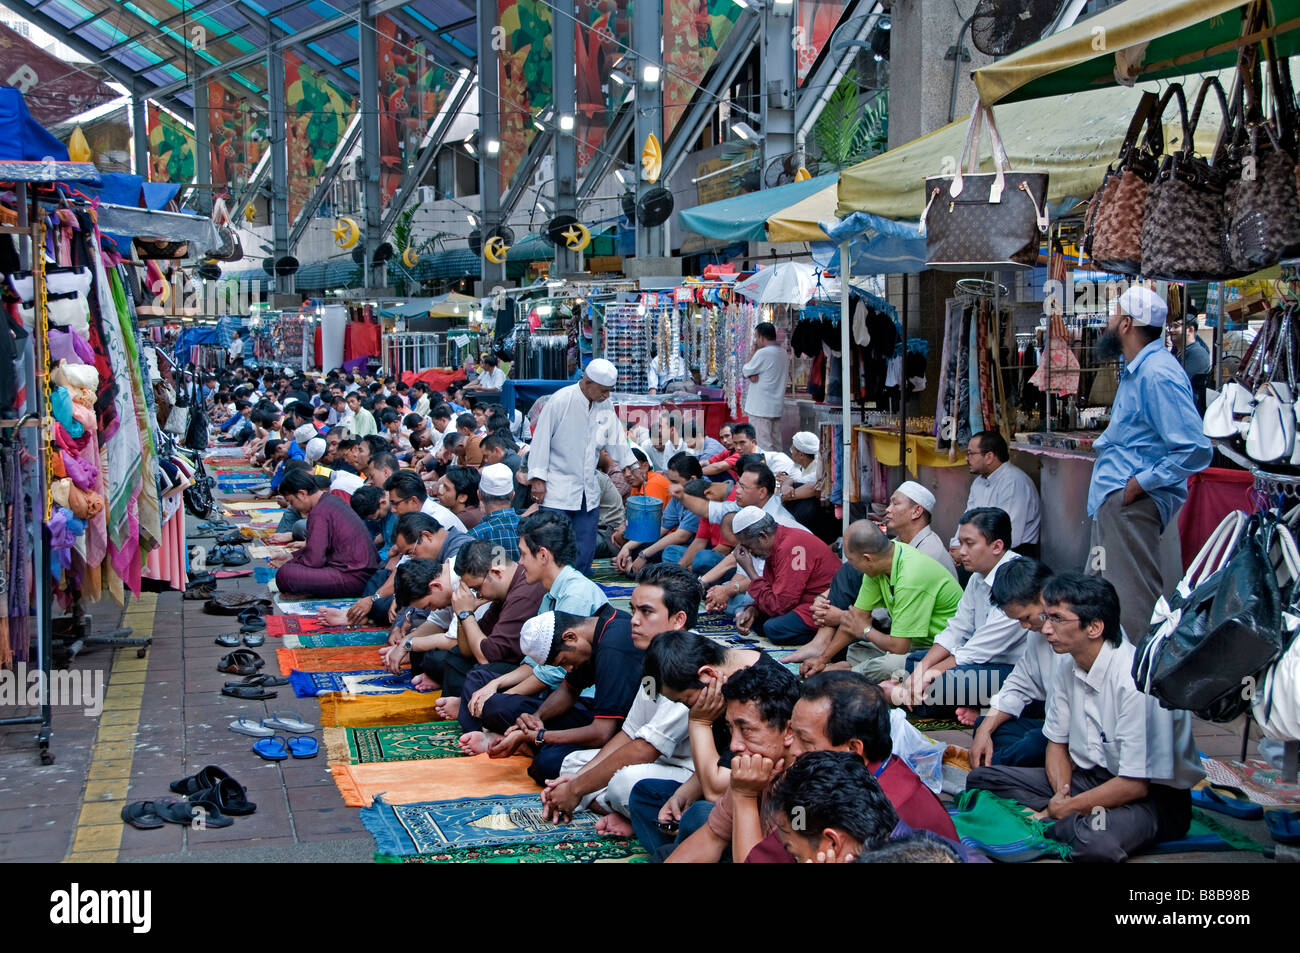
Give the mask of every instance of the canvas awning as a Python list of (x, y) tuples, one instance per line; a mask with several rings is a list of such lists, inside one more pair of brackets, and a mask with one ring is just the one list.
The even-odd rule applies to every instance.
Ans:
[[(1049, 173), (1048, 202), (1054, 206), (1071, 199), (1088, 199), (1119, 152), (1130, 119), (1143, 92), (1155, 83), (1132, 88), (1116, 87), (994, 106), (994, 115), (1012, 168)], [(918, 220), (925, 209), (924, 178), (947, 171), (951, 174), (962, 153), (969, 118), (962, 119), (840, 173), (836, 217), (864, 212), (890, 219)], [(1222, 121), (1216, 97), (1209, 97), (1197, 130), (1196, 148), (1204, 153), (1212, 150)], [(1176, 109), (1169, 109), (1165, 118), (1166, 149), (1181, 146), (1182, 134)], [(981, 171), (993, 171), (991, 148), (986, 134), (980, 146)]]
[[(1239, 0), (1126, 0), (973, 73), (983, 103), (1013, 102), (1117, 85), (1121, 80), (1155, 80), (1234, 67), (1245, 13), (1250, 7)], [(1300, 0), (1270, 0), (1279, 53), (1287, 57), (1300, 53)]]
[(777, 237), (769, 230), (769, 221), (778, 216), (786, 216), (810, 197), (835, 190), (837, 175), (829, 174), (706, 204), (682, 211), (679, 218), (684, 226), (699, 235), (728, 242), (741, 241), (795, 241), (824, 240), (825, 236), (817, 226), (818, 218), (804, 218), (802, 227), (797, 218), (785, 217), (777, 228), (783, 237)]

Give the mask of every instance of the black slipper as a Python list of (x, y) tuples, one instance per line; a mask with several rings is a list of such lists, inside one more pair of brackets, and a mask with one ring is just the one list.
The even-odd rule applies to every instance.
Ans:
[(289, 678), (268, 674), (258, 674), (249, 676), (239, 681), (226, 681), (224, 687), (248, 687), (252, 686), (275, 687), (289, 684)]
[(216, 543), (227, 545), (238, 544), (242, 544), (246, 542), (247, 538), (240, 530), (236, 529), (224, 533), (216, 538)]
[(212, 787), (222, 780), (231, 777), (223, 769), (215, 765), (208, 765), (198, 773), (170, 783), (169, 787), (172, 792), (185, 795)]
[(220, 672), (242, 676), (254, 675), (266, 664), (257, 653), (249, 649), (239, 649), (222, 657), (217, 668)]
[(240, 611), (236, 617), (242, 626), (258, 628), (265, 628), (265, 624), (264, 613), (258, 608), (251, 608)]
[(205, 572), (199, 573), (189, 573), (187, 582), (188, 586), (211, 586), (215, 587), (217, 583), (217, 578), (212, 572)]
[(160, 828), (164, 826), (164, 822), (157, 812), (153, 801), (137, 801), (124, 806), (121, 812), (121, 816), (124, 821), (135, 828), (145, 830)]
[(155, 802), (159, 815), (164, 821), (194, 828), (224, 828), (233, 825), (233, 819), (222, 814), (218, 806), (209, 802), (169, 800), (164, 802)]
[(213, 583), (187, 587), (183, 595), (183, 600), (208, 600), (212, 598), (215, 593), (216, 585)]
[(247, 632), (241, 630), (243, 637), (243, 641), (245, 645), (251, 648), (255, 648), (264, 645), (266, 640), (265, 635), (255, 632)]
[(222, 695), (245, 700), (264, 700), (277, 697), (278, 693), (265, 691), (261, 686), (235, 686), (222, 688)]
[(210, 804), (216, 807), (221, 814), (237, 816), (250, 815), (256, 811), (256, 804), (247, 800), (246, 789), (229, 777), (219, 781), (209, 788), (190, 796), (190, 802)]
[(225, 566), (236, 566), (245, 565), (250, 562), (250, 558), (243, 545), (231, 545), (227, 547), (223, 557), (223, 562)]

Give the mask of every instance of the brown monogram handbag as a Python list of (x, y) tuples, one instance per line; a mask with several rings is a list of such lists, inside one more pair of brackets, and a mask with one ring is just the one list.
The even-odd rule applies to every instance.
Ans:
[[(1153, 94), (1144, 94), (1122, 147), (1117, 168), (1111, 175), (1094, 218), (1091, 257), (1100, 269), (1114, 273), (1136, 275), (1141, 271), (1141, 236), (1148, 190), (1156, 176), (1164, 144), (1160, 114), (1163, 103), (1158, 102)], [(1137, 132), (1145, 120), (1146, 130), (1141, 142), (1137, 142)]]
[[(977, 102), (970, 119), (961, 162), (967, 163), (963, 174), (960, 163), (955, 175), (926, 178), (927, 207), (921, 219), (927, 242), (927, 266), (938, 270), (967, 271), (998, 267), (1034, 267), (1038, 262), (1040, 243), (1049, 231), (1046, 203), (1048, 176), (1044, 173), (1012, 172), (991, 109)], [(982, 121), (988, 122), (995, 169), (993, 173), (977, 173)]]

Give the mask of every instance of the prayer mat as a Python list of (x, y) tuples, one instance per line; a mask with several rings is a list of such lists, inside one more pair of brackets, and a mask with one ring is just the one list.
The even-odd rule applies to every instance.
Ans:
[(310, 634), (334, 634), (367, 631), (378, 631), (372, 624), (359, 626), (341, 625), (334, 625), (321, 622), (315, 618), (303, 616), (276, 615), (265, 617), (266, 625), (266, 635), (271, 636), (285, 636), (291, 634), (305, 635)]
[(283, 509), (273, 502), (262, 500), (247, 500), (241, 501), (222, 502), (222, 508), (232, 512), (228, 515), (247, 515), (253, 511), (282, 513)]
[(599, 837), (590, 839), (564, 841), (547, 844), (500, 845), (482, 848), (462, 848), (428, 854), (401, 856), (377, 853), (373, 859), (379, 863), (644, 863), (650, 859), (636, 839)]
[(290, 684), (297, 698), (305, 698), (335, 692), (351, 695), (373, 695), (396, 694), (413, 691), (411, 687), (412, 674), (409, 670), (396, 675), (386, 670), (376, 669), (323, 672), (304, 672), (293, 670), (289, 671)]
[(456, 720), (405, 725), (352, 728), (328, 728), (324, 730), (325, 746), (331, 763), (365, 764), (369, 763), (410, 761), (465, 757), (459, 746), (458, 741), (464, 730)]
[(1030, 809), (1018, 803), (983, 790), (967, 790), (957, 798), (956, 808), (949, 811), (961, 842), (967, 847), (982, 852), (995, 861), (1017, 863), (1048, 857), (1061, 860), (1069, 860), (1070, 846), (1048, 838), (1045, 831), (1053, 824), (1033, 818)]
[(433, 721), (439, 718), (435, 705), (440, 693), (405, 692), (397, 695), (363, 696), (347, 696), (340, 694), (328, 694), (316, 698), (321, 708), (321, 725), (328, 727), (355, 727), (389, 725), (402, 725)]
[(383, 663), (378, 659), (378, 646), (353, 646), (309, 648), (276, 648), (276, 656), (281, 672), (293, 670), (310, 673), (333, 672), (352, 672)]
[[(540, 787), (526, 774), (532, 758), (519, 756), (493, 760), (485, 754), (466, 758), (346, 765), (336, 763), (330, 769), (347, 807), (369, 806), (375, 798), (382, 796), (388, 804), (416, 804), (478, 797), (487, 792), (500, 799), (524, 794), (540, 809)], [(380, 850), (385, 853), (397, 853), (389, 850)]]
[(614, 568), (613, 559), (608, 557), (593, 560), (588, 577), (602, 587), (607, 584), (616, 585), (628, 585), (630, 581), (628, 576)]
[(623, 584), (601, 583), (600, 587), (607, 597), (612, 601), (616, 599), (629, 599), (636, 587), (636, 583), (626, 582)]
[(314, 617), (323, 609), (349, 609), (356, 603), (357, 599), (337, 599), (282, 601), (277, 599), (277, 606), (280, 612), (285, 614)]
[(917, 716), (909, 713), (906, 720), (919, 730), (926, 733), (941, 731), (959, 731), (972, 732), (973, 728), (953, 719), (934, 718)]
[(1264, 853), (1271, 850), (1271, 846), (1260, 842), (1220, 822), (1201, 809), (1192, 807), (1192, 819), (1188, 833), (1184, 838), (1158, 843), (1140, 852), (1142, 854), (1161, 854), (1197, 852), (1250, 851)]
[(1294, 805), (1300, 802), (1300, 783), (1288, 783), (1282, 779), (1282, 773), (1264, 761), (1252, 759), (1245, 762), (1234, 760), (1220, 760), (1202, 757), (1202, 765), (1210, 782), (1217, 785), (1226, 785), (1241, 788), (1251, 801), (1266, 806)]
[(388, 638), (388, 632), (384, 630), (365, 630), (336, 633), (295, 635), (291, 634), (283, 636), (283, 647), (291, 649), (303, 649), (336, 648), (352, 646), (368, 646), (377, 651), (378, 647), (386, 643)]
[(735, 625), (734, 618), (726, 613), (716, 613), (706, 612), (699, 615), (694, 629), (701, 634), (709, 636), (719, 635), (732, 636), (738, 634)]
[(375, 839), (378, 853), (399, 856), (434, 853), (459, 848), (478, 848), (514, 844), (544, 844), (576, 839), (593, 839), (600, 815), (587, 810), (576, 812), (568, 824), (555, 824), (544, 819), (541, 798), (535, 793), (513, 796), (498, 795), (406, 804), (391, 804), (376, 795), (371, 806), (361, 810), (362, 821)]
[(216, 571), (213, 575), (217, 578), (238, 578), (253, 575), (254, 570), (243, 570), (241, 571)]

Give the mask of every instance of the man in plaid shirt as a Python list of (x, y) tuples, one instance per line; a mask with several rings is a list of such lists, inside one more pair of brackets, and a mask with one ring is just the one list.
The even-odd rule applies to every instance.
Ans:
[(485, 516), (469, 533), (473, 538), (487, 541), (500, 546), (510, 560), (519, 560), (519, 517), (512, 507), (514, 495), (514, 479), (510, 469), (504, 464), (498, 463), (483, 467), (480, 474), (479, 492), (480, 504)]

